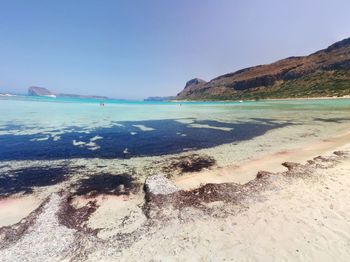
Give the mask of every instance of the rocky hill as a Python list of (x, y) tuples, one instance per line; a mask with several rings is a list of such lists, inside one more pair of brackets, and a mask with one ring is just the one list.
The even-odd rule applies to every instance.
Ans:
[(280, 98), (285, 98), (331, 96), (339, 96), (350, 95), (350, 37), (334, 44), (325, 49), (319, 51), (308, 56), (294, 57), (290, 57), (270, 64), (251, 67), (217, 77), (208, 82), (197, 78), (191, 80), (187, 82), (185, 88), (177, 95), (176, 99), (195, 100), (230, 100), (253, 99)]
[(28, 90), (28, 95), (35, 96), (52, 96), (55, 94), (53, 93), (49, 90), (45, 88), (41, 87), (36, 87), (32, 86), (34, 87), (29, 87)]
[(28, 95), (33, 96), (44, 96), (57, 97), (76, 98), (84, 98), (103, 99), (107, 99), (109, 98), (104, 96), (86, 95), (68, 94), (58, 94), (54, 93), (47, 89), (42, 87), (29, 87), (28, 90)]

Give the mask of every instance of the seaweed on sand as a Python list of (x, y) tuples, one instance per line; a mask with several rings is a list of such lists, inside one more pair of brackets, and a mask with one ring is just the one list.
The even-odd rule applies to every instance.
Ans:
[(95, 196), (103, 194), (110, 195), (127, 195), (135, 192), (140, 188), (139, 184), (134, 182), (134, 178), (130, 175), (126, 174), (122, 174), (116, 175), (105, 173), (100, 174), (96, 174), (87, 178), (81, 180), (75, 185), (76, 189), (74, 194), (81, 196), (81, 195), (88, 196)]
[(87, 222), (91, 214), (95, 212), (98, 207), (95, 201), (90, 201), (82, 207), (78, 208), (73, 207), (71, 204), (73, 197), (71, 194), (67, 194), (63, 199), (61, 206), (57, 214), (57, 217), (60, 223), (61, 224), (66, 226), (66, 227), (84, 231), (90, 233), (96, 234), (98, 230), (93, 230), (86, 226), (85, 222)]
[(216, 163), (215, 159), (206, 155), (192, 154), (190, 155), (175, 157), (168, 159), (169, 164), (162, 168), (165, 173), (171, 173), (175, 171), (180, 172), (178, 173), (192, 172), (196, 172), (200, 171), (205, 168), (208, 168), (215, 165)]
[(249, 199), (258, 199), (262, 191), (269, 190), (274, 190), (276, 185), (272, 182), (280, 179), (288, 181), (295, 179), (318, 179), (318, 175), (315, 171), (320, 169), (324, 169), (332, 167), (341, 160), (347, 159), (349, 152), (339, 151), (335, 151), (334, 155), (325, 157), (316, 157), (305, 164), (301, 164), (292, 162), (284, 162), (282, 165), (288, 169), (287, 171), (274, 173), (263, 171), (258, 171), (256, 178), (245, 184), (225, 183), (215, 184), (211, 183), (203, 185), (198, 188), (186, 191), (182, 190), (169, 194), (155, 194), (145, 191), (145, 203), (143, 207), (144, 214), (149, 218), (162, 218), (168, 214), (164, 211), (169, 206), (176, 210), (185, 210), (190, 207), (201, 210), (205, 213), (211, 214), (213, 210), (206, 204), (213, 202), (220, 201), (233, 204), (238, 205)]

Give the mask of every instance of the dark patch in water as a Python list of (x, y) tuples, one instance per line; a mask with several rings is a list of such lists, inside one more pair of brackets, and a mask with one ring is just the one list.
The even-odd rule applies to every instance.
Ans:
[(138, 190), (140, 186), (139, 184), (133, 183), (134, 179), (130, 175), (124, 174), (120, 175), (104, 174), (97, 174), (88, 178), (80, 180), (76, 186), (76, 190), (74, 194), (77, 195), (82, 195), (92, 197), (103, 194), (110, 195), (127, 195), (131, 192), (134, 192)]
[(194, 154), (190, 154), (192, 155), (177, 157), (167, 159), (167, 162), (171, 162), (168, 165), (163, 168), (163, 171), (167, 173), (171, 173), (175, 171), (179, 171), (180, 173), (189, 172), (196, 172), (201, 170), (205, 168), (208, 168), (216, 164), (216, 163), (215, 159), (209, 156)]
[[(152, 156), (179, 153), (189, 150), (208, 148), (237, 141), (249, 140), (255, 137), (260, 136), (273, 129), (283, 127), (294, 123), (282, 123), (267, 119), (254, 119), (250, 121), (241, 121), (234, 123), (226, 123), (215, 121), (202, 121), (191, 119), (192, 124), (182, 123), (172, 119), (168, 120), (160, 120), (119, 122), (112, 127), (96, 128), (88, 133), (84, 133), (85, 129), (74, 126), (64, 129), (65, 133), (60, 135), (61, 139), (53, 142), (52, 137), (44, 141), (31, 141), (29, 140), (47, 136), (47, 134), (35, 135), (0, 135), (0, 160), (46, 160), (80, 158), (125, 158), (145, 156)], [(104, 138), (93, 142), (95, 142), (100, 148), (96, 150), (89, 150), (89, 147), (82, 145), (78, 146), (73, 144), (73, 140), (89, 143), (91, 138), (98, 135)], [(150, 131), (142, 131), (134, 125), (142, 125), (154, 129)], [(208, 125), (212, 127), (203, 127), (197, 128), (190, 125)], [(222, 130), (217, 128), (231, 128), (232, 130)]]
[(53, 167), (43, 166), (45, 167), (34, 167), (17, 169), (9, 171), (0, 175), (0, 197), (5, 197), (17, 193), (22, 192), (25, 194), (31, 193), (34, 187), (41, 187), (53, 185), (65, 181), (70, 174), (72, 170), (65, 166), (61, 166)]

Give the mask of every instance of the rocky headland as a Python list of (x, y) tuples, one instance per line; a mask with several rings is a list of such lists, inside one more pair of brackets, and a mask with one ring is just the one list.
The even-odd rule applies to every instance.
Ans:
[(37, 87), (33, 86), (28, 88), (28, 95), (33, 96), (54, 96), (55, 94), (49, 90), (45, 88), (41, 87)]
[(28, 88), (28, 95), (31, 96), (39, 96), (56, 97), (75, 98), (84, 98), (103, 99), (107, 99), (109, 98), (104, 96), (86, 95), (68, 94), (59, 93), (55, 93), (46, 88), (40, 87), (35, 87), (33, 86)]
[(219, 76), (207, 82), (197, 78), (191, 80), (187, 82), (185, 87), (176, 97), (177, 100), (238, 100), (245, 99), (250, 100), (284, 98), (335, 97), (340, 97), (350, 94), (350, 37), (341, 41), (337, 42), (325, 49), (316, 52), (307, 56), (289, 57), (270, 64), (254, 66)]

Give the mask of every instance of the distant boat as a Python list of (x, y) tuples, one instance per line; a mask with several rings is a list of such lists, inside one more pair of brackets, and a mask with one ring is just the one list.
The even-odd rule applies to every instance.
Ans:
[(54, 98), (56, 98), (56, 95), (45, 95), (43, 96)]
[(243, 100), (240, 100), (239, 103), (243, 103)]

